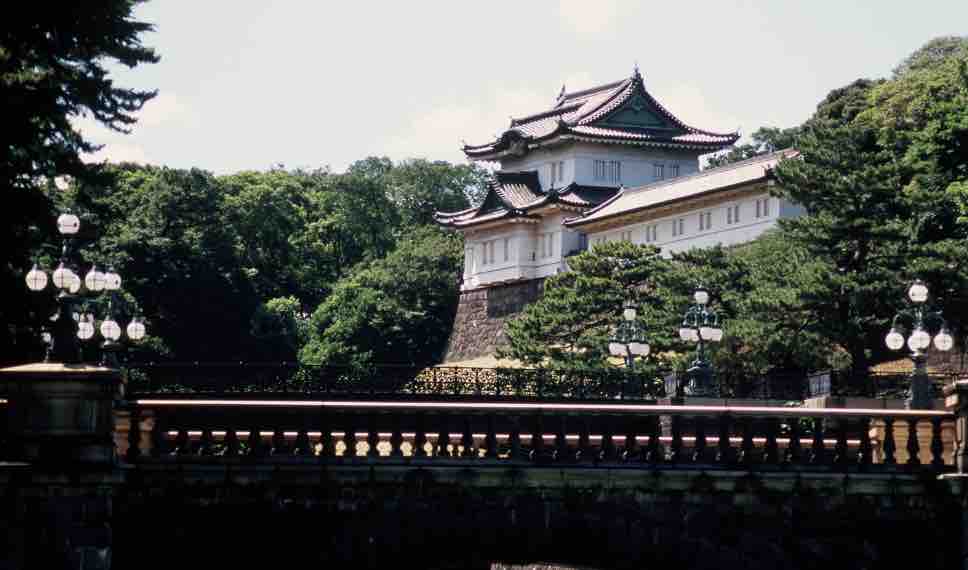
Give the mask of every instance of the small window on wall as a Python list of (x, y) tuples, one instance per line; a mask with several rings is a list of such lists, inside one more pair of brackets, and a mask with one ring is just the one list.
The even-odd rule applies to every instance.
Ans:
[(656, 224), (645, 227), (645, 239), (646, 243), (651, 243), (657, 241), (657, 235), (658, 225)]
[(684, 218), (680, 218), (672, 221), (672, 234), (675, 238), (684, 234)]
[(708, 230), (712, 228), (711, 217), (711, 212), (705, 212), (699, 214), (699, 227), (700, 231)]
[(654, 180), (663, 180), (665, 176), (664, 175), (664, 164), (654, 164)]
[(563, 182), (564, 178), (564, 162), (562, 161), (558, 161), (557, 174), (558, 178), (557, 179), (558, 182)]
[(676, 164), (671, 166), (671, 174), (673, 178), (678, 177), (680, 174), (680, 165)]
[(632, 231), (623, 231), (620, 235), (620, 240), (622, 241), (626, 241), (631, 242), (632, 240)]
[(509, 246), (510, 238), (504, 238), (503, 243), (503, 261), (508, 263), (509, 259)]
[(756, 200), (756, 218), (769, 217), (770, 215), (770, 198), (764, 198)]
[(739, 210), (740, 206), (738, 204), (727, 207), (727, 224), (735, 224), (740, 222)]

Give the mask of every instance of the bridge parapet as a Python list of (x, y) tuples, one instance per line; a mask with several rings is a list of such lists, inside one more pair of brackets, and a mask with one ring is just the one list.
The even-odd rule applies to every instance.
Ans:
[(327, 464), (376, 463), (408, 465), (457, 464), (488, 466), (608, 466), (660, 470), (697, 470), (797, 471), (829, 473), (945, 473), (955, 468), (951, 442), (955, 418), (952, 412), (873, 409), (816, 409), (793, 407), (699, 406), (620, 403), (449, 401), (408, 401), (377, 399), (286, 399), (207, 398), (195, 397), (134, 399), (125, 455), (130, 462), (163, 462), (285, 460)]

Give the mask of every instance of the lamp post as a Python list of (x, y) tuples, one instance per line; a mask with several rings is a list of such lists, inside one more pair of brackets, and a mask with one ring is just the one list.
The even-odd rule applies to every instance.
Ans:
[[(910, 390), (906, 403), (907, 409), (930, 409), (932, 405), (931, 383), (927, 373), (926, 351), (932, 342), (939, 351), (950, 351), (954, 344), (954, 340), (940, 311), (928, 311), (929, 289), (921, 280), (915, 280), (909, 287), (907, 295), (912, 304), (911, 309), (899, 311), (892, 321), (892, 326), (885, 338), (885, 343), (888, 348), (895, 351), (900, 350), (906, 345), (910, 351), (913, 367)], [(904, 320), (911, 328), (910, 334), (905, 340), (903, 327), (899, 323)], [(931, 329), (939, 331), (932, 338)]]
[(623, 311), (623, 319), (616, 328), (615, 333), (609, 341), (608, 347), (609, 353), (613, 356), (623, 358), (626, 366), (629, 370), (634, 369), (634, 361), (636, 357), (646, 357), (650, 352), (651, 348), (645, 338), (644, 329), (636, 322), (637, 312), (632, 302), (626, 302)]
[[(706, 342), (718, 342), (722, 339), (723, 333), (718, 315), (707, 307), (710, 299), (708, 291), (700, 284), (693, 294), (694, 304), (686, 309), (679, 332), (680, 338), (684, 341), (696, 343), (697, 347), (695, 359), (687, 371), (690, 380), (688, 388), (689, 395), (700, 396), (713, 395), (712, 371), (706, 355)], [(677, 392), (682, 390), (681, 383)]]
[[(57, 297), (58, 311), (51, 329), (48, 357), (65, 364), (75, 364), (81, 361), (78, 340), (90, 340), (96, 332), (94, 315), (85, 309), (79, 313), (74, 310), (80, 294), (108, 292), (113, 296), (121, 289), (121, 276), (112, 269), (103, 272), (94, 263), (83, 279), (74, 271), (73, 254), (73, 241), (81, 226), (79, 217), (69, 211), (60, 215), (57, 220), (58, 231), (62, 239), (61, 255), (58, 267), (53, 271), (49, 280), (47, 273), (35, 263), (25, 277), (26, 286), (32, 291), (40, 292), (46, 289), (49, 281), (60, 291)], [(121, 330), (111, 313), (113, 303), (109, 302), (109, 314), (101, 323), (99, 330), (106, 343), (102, 346), (108, 355), (121, 335)], [(143, 339), (146, 331), (141, 319), (135, 318), (127, 327), (128, 337), (135, 341)], [(105, 363), (114, 364), (113, 359), (106, 359)]]

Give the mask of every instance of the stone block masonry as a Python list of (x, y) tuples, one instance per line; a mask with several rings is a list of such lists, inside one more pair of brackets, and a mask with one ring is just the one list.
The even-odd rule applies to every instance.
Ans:
[(504, 324), (523, 310), (526, 305), (538, 299), (543, 291), (544, 279), (531, 280), (476, 289), (461, 293), (459, 303), (444, 359), (445, 364), (494, 355), (499, 348), (508, 344)]

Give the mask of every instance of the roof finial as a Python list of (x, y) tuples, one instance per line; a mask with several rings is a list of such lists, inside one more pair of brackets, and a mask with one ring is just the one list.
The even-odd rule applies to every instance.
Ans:
[(641, 79), (641, 76), (638, 63), (635, 59), (634, 64), (633, 78), (640, 79)]
[(566, 92), (566, 87), (565, 83), (563, 83), (560, 91), (558, 97), (559, 100), (563, 98)]

